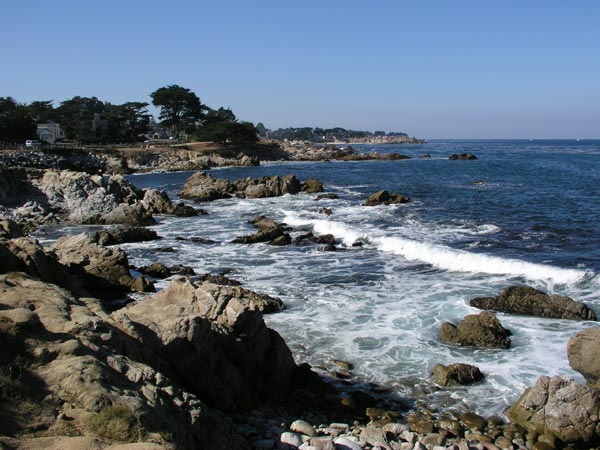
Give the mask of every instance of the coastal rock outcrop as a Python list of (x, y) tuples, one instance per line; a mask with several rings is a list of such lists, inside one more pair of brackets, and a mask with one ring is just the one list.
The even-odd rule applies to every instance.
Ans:
[(261, 198), (281, 196), (287, 194), (296, 194), (302, 191), (309, 193), (322, 192), (322, 184), (317, 180), (311, 179), (302, 184), (294, 175), (288, 175), (281, 177), (276, 176), (257, 178), (245, 178), (234, 182), (221, 178), (216, 178), (209, 174), (202, 172), (198, 172), (187, 179), (180, 194), (182, 198), (203, 202), (226, 198), (234, 196), (241, 198)]
[(173, 205), (164, 192), (151, 189), (147, 191), (138, 190), (120, 175), (110, 177), (66, 170), (46, 170), (10, 168), (2, 170), (0, 185), (0, 202), (6, 207), (13, 208), (13, 217), (25, 224), (33, 226), (40, 223), (55, 222), (60, 218), (77, 223), (88, 224), (116, 224), (147, 225), (156, 223), (152, 215), (154, 213), (186, 216), (198, 214), (192, 207), (183, 204)]
[(217, 178), (205, 172), (197, 172), (187, 179), (180, 193), (180, 197), (200, 202), (205, 202), (232, 197), (233, 193), (233, 189), (229, 180), (221, 178)]
[(160, 357), (167, 361), (170, 368), (191, 390), (210, 403), (226, 411), (244, 410), (250, 407), (260, 398), (280, 398), (290, 389), (296, 366), (290, 351), (278, 333), (265, 326), (260, 310), (264, 307), (263, 300), (245, 297), (246, 292), (239, 287), (204, 284), (195, 284), (186, 279), (176, 279), (159, 293), (136, 304), (114, 312), (113, 317), (127, 332), (138, 340), (157, 349)]
[(470, 346), (480, 348), (493, 348), (506, 349), (510, 347), (511, 341), (509, 337), (511, 335), (510, 331), (504, 328), (494, 314), (488, 311), (485, 311), (479, 314), (468, 315), (457, 325), (447, 322), (443, 323), (441, 329), (441, 340), (446, 343), (462, 346)]
[(583, 448), (590, 448), (590, 444), (600, 438), (600, 399), (597, 391), (587, 386), (582, 385), (570, 378), (540, 376), (534, 386), (526, 390), (518, 400), (505, 413), (512, 421), (539, 434), (550, 433), (566, 443), (584, 444)]
[(129, 265), (127, 256), (119, 247), (106, 247), (99, 245), (89, 236), (83, 233), (75, 236), (65, 236), (56, 241), (52, 247), (61, 264), (67, 266), (72, 272), (80, 275), (95, 295), (112, 295), (127, 291), (132, 287), (134, 280), (129, 271)]
[(569, 340), (567, 348), (569, 362), (571, 367), (582, 374), (585, 378), (588, 384), (600, 389), (600, 327), (594, 327), (582, 331), (578, 333)]
[(506, 288), (500, 295), (494, 297), (488, 297), (476, 298), (470, 301), (470, 305), (477, 308), (487, 310), (492, 310), (501, 312), (542, 317), (578, 320), (596, 320), (596, 316), (594, 312), (581, 302), (578, 302), (568, 297), (554, 294), (548, 294), (528, 286), (514, 286)]
[(467, 385), (484, 379), (484, 376), (478, 367), (472, 365), (461, 363), (455, 363), (447, 366), (440, 364), (436, 364), (433, 368), (431, 374), (432, 380), (439, 385), (452, 387), (457, 386)]
[(362, 206), (364, 206), (390, 205), (391, 204), (401, 204), (410, 202), (409, 198), (397, 193), (390, 193), (386, 190), (381, 190), (369, 196)]
[[(88, 448), (103, 448), (108, 445), (137, 441), (136, 448), (208, 448), (222, 450), (237, 448), (245, 450), (249, 448), (245, 440), (235, 433), (229, 420), (219, 411), (205, 404), (197, 395), (185, 390), (159, 369), (168, 365), (157, 356), (157, 349), (150, 347), (151, 342), (140, 342), (121, 330), (111, 317), (104, 312), (100, 301), (92, 298), (78, 298), (52, 284), (48, 284), (21, 273), (0, 274), (0, 364), (3, 389), (1, 433), (13, 436), (11, 448), (40, 448), (35, 436), (42, 429), (49, 442), (55, 442), (55, 448), (83, 448), (95, 438), (98, 446)], [(98, 427), (98, 420), (116, 410), (122, 411), (114, 420), (112, 428)], [(30, 447), (35, 441), (38, 447)]]
[(17, 272), (21, 272), (25, 273), (49, 283), (76, 288), (67, 269), (58, 260), (55, 254), (46, 251), (37, 241), (23, 237), (11, 239), (0, 239), (0, 273)]

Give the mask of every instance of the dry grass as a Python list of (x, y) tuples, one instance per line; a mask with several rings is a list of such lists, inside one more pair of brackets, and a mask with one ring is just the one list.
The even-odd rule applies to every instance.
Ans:
[(111, 441), (126, 442), (133, 442), (140, 441), (143, 434), (139, 418), (134, 412), (125, 406), (117, 405), (113, 405), (104, 408), (96, 415), (89, 419), (88, 424), (88, 429), (99, 436)]

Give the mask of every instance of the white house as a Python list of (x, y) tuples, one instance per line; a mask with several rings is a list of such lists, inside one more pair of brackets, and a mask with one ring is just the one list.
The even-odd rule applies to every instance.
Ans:
[(65, 132), (61, 129), (59, 124), (52, 122), (40, 124), (37, 125), (37, 135), (40, 141), (50, 143), (48, 144), (55, 145), (56, 141), (61, 140), (66, 138)]

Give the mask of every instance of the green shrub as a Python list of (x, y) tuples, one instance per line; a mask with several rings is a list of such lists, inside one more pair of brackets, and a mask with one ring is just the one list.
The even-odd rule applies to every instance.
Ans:
[(104, 408), (96, 415), (89, 420), (88, 425), (89, 430), (99, 436), (111, 441), (128, 442), (132, 442), (139, 441), (142, 436), (142, 430), (139, 418), (135, 413), (125, 406), (117, 405), (113, 405)]

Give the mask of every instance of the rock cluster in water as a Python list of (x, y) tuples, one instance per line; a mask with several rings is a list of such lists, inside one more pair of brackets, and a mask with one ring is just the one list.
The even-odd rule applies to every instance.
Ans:
[(323, 192), (323, 187), (321, 182), (312, 178), (303, 183), (293, 175), (265, 177), (255, 179), (251, 178), (246, 178), (233, 182), (227, 179), (214, 177), (206, 172), (197, 172), (186, 181), (180, 194), (181, 198), (202, 202), (234, 197), (243, 198), (261, 198), (281, 196), (287, 194), (296, 194), (301, 192), (310, 193)]

